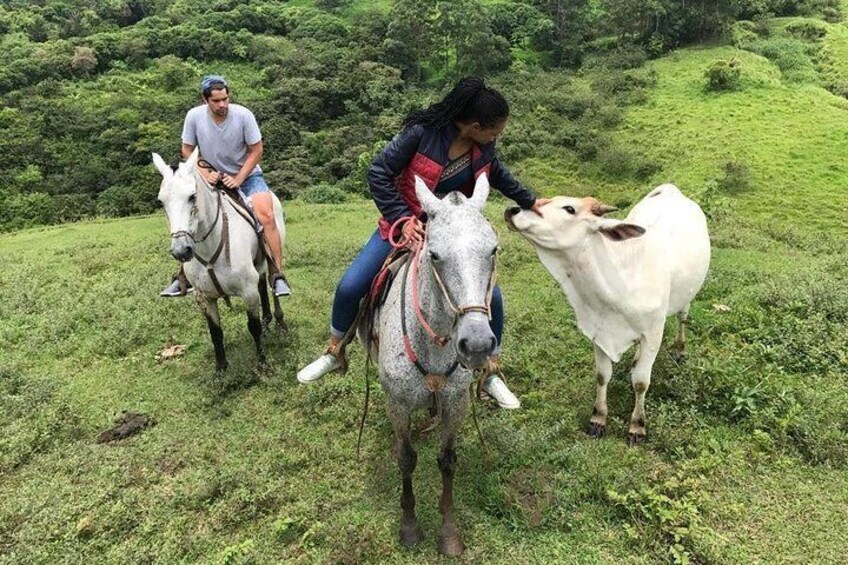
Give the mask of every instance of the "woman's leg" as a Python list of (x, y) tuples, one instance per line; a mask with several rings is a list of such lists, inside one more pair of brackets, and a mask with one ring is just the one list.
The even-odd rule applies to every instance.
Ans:
[(298, 372), (297, 380), (302, 383), (308, 383), (319, 379), (326, 374), (334, 370), (344, 370), (344, 358), (336, 348), (357, 317), (360, 302), (369, 290), (372, 282), (391, 251), (391, 245), (380, 237), (379, 230), (375, 232), (348, 268), (338, 285), (335, 293), (332, 310), (330, 343), (327, 352)]
[(494, 354), (496, 355), (500, 354), (504, 323), (504, 308), (503, 297), (500, 288), (496, 285), (493, 290), (491, 304), (491, 314), (490, 327), (496, 338), (497, 343)]
[(339, 339), (344, 336), (353, 323), (358, 313), (360, 302), (370, 289), (373, 280), (378, 273), (391, 251), (391, 245), (380, 237), (378, 229), (372, 235), (364, 247), (353, 261), (343, 276), (336, 289), (333, 304), (331, 322), (331, 335)]
[(489, 375), (483, 383), (483, 389), (498, 402), (502, 408), (515, 409), (520, 407), (520, 402), (500, 377), (501, 372), (500, 365), (500, 358), (504, 321), (504, 310), (503, 297), (499, 287), (495, 286), (493, 290), (491, 305), (491, 315), (490, 326), (497, 340), (497, 344), (490, 360)]

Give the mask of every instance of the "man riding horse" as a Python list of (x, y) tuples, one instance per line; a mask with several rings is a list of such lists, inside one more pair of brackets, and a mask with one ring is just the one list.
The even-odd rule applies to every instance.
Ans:
[[(220, 182), (229, 189), (240, 192), (243, 198), (251, 198), (253, 213), (261, 226), (260, 230), (266, 241), (273, 289), (275, 296), (287, 296), (292, 292), (281, 272), (282, 264), (280, 237), (275, 223), (272, 194), (264, 179), (259, 163), (263, 154), (262, 136), (253, 113), (244, 106), (230, 103), (228, 82), (220, 75), (209, 75), (203, 78), (201, 85), (202, 105), (193, 108), (186, 114), (182, 135), (181, 155), (186, 160), (198, 146), (206, 166), (197, 167), (201, 175), (212, 187)], [(190, 287), (183, 276), (181, 271), (160, 295), (166, 297), (183, 295)]]

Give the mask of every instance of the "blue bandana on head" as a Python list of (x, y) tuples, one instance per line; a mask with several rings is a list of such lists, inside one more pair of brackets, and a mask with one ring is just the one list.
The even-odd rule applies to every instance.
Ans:
[(214, 84), (219, 83), (224, 87), (228, 88), (228, 84), (222, 75), (207, 75), (202, 79), (201, 86), (201, 93), (205, 93), (209, 91), (210, 87)]

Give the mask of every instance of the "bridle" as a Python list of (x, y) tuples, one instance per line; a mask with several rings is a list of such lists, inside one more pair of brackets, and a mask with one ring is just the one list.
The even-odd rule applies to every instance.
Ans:
[[(406, 264), (403, 277), (403, 289), (401, 293), (401, 320), (403, 333), (404, 347), (408, 357), (424, 375), (432, 374), (420, 362), (412, 347), (407, 330), (405, 311), (405, 290), (411, 263), (412, 267), (412, 292), (413, 308), (419, 322), (435, 344), (441, 347), (445, 346), (451, 339), (450, 335), (443, 336), (434, 331), (424, 316), (420, 303), (418, 283), (418, 268), (422, 252), (427, 247), (428, 233), (425, 225), (425, 236), (422, 241), (412, 242), (407, 236), (396, 240), (394, 236), (398, 227), (402, 224), (412, 219), (410, 215), (395, 221), (389, 232), (389, 242), (394, 249), (409, 248), (412, 253), (412, 258)], [(491, 301), (497, 274), (497, 254), (492, 256), (493, 266), (487, 287), (485, 304), (456, 305), (449, 292), (435, 263), (431, 260), (431, 268), (438, 287), (448, 306), (455, 316), (451, 327), (455, 327), (461, 317), (468, 313), (476, 312), (486, 314), (487, 318), (491, 321)], [(458, 358), (443, 376), (447, 377), (455, 371), (459, 363)]]

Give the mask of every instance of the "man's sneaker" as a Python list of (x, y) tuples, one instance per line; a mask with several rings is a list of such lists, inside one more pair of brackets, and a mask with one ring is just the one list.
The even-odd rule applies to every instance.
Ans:
[[(182, 295), (180, 287), (180, 283), (178, 279), (174, 279), (170, 285), (160, 293), (160, 296), (165, 297), (178, 297)], [(187, 283), (187, 293), (191, 292), (194, 290), (192, 286)]]
[(287, 296), (291, 295), (291, 290), (287, 283), (283, 277), (278, 277), (273, 281), (274, 292), (275, 296)]
[(297, 380), (304, 384), (312, 382), (319, 379), (328, 373), (341, 368), (341, 363), (337, 357), (329, 353), (325, 353), (310, 364), (300, 370), (297, 374)]
[(489, 395), (494, 398), (500, 407), (506, 409), (518, 409), (520, 406), (520, 402), (517, 398), (508, 388), (502, 379), (497, 375), (491, 375), (483, 383), (483, 390)]

